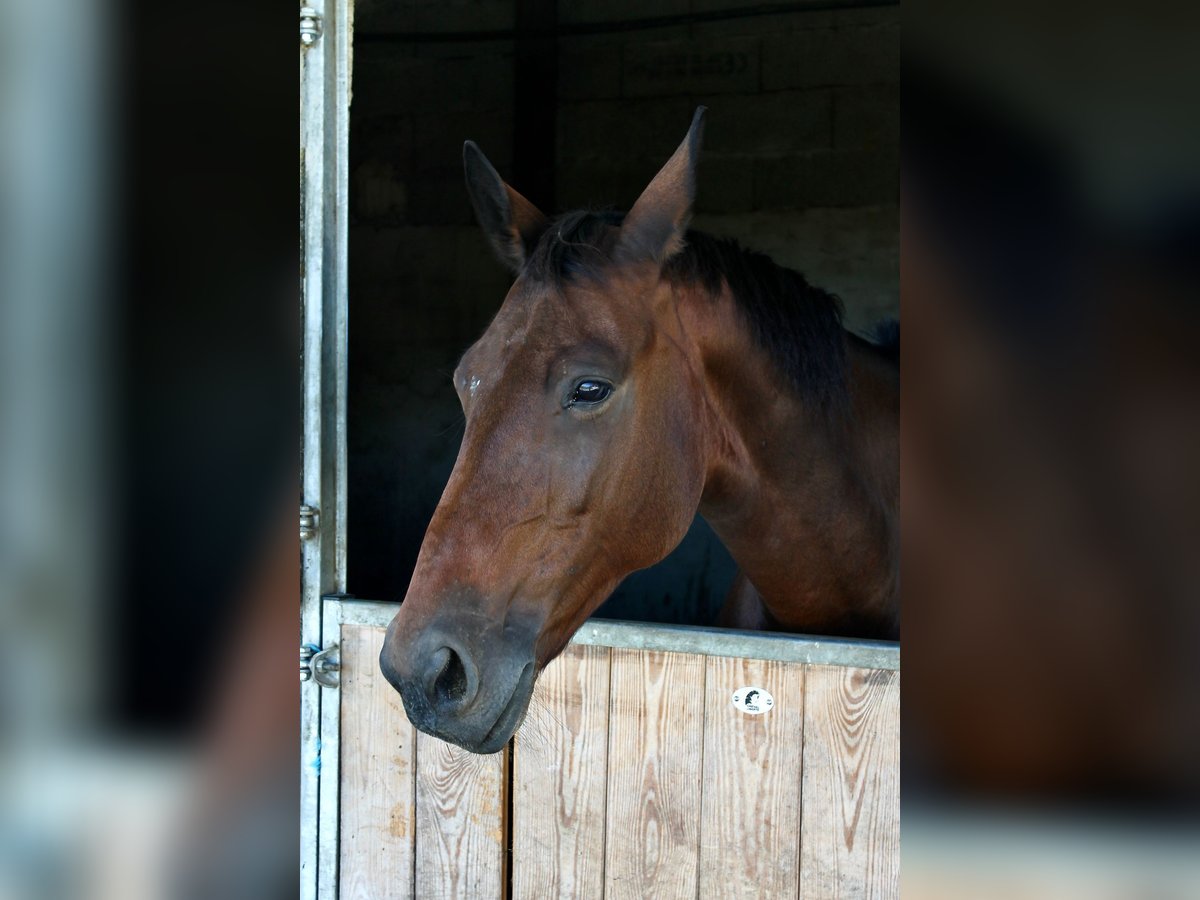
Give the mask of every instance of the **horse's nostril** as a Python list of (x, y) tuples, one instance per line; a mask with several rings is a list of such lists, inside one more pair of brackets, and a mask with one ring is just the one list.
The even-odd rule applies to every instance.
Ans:
[(433, 701), (439, 705), (459, 705), (464, 699), (468, 690), (468, 679), (462, 660), (454, 650), (444, 646), (435, 653), (433, 671), (438, 673), (433, 685)]

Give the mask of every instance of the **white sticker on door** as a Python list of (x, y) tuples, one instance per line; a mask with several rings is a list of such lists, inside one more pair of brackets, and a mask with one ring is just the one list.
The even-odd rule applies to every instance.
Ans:
[(765, 689), (753, 686), (748, 686), (740, 689), (732, 694), (732, 702), (735, 707), (743, 712), (754, 715), (765, 714), (773, 708), (774, 702), (773, 696)]

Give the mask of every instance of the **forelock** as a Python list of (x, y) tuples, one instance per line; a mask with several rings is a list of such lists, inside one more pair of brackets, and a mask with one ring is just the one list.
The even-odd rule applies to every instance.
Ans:
[(602, 281), (613, 257), (619, 227), (624, 217), (623, 213), (610, 210), (595, 211), (577, 210), (559, 216), (553, 220), (542, 234), (522, 269), (522, 275), (532, 280), (552, 283), (558, 287), (583, 280)]

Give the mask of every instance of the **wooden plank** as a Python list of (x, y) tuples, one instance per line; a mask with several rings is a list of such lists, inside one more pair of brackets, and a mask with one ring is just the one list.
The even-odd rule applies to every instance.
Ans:
[(805, 729), (802, 796), (801, 897), (842, 898), (899, 897), (899, 673), (876, 670), (813, 666), (806, 672)]
[(603, 896), (604, 837), (607, 769), (610, 651), (606, 648), (570, 646), (540, 674), (526, 720), (516, 735), (513, 792), (513, 897), (537, 899), (549, 897), (591, 898)]
[(614, 900), (622, 898), (693, 898), (697, 895), (703, 735), (704, 666), (702, 657), (662, 652), (618, 650), (612, 652), (609, 738), (605, 870), (605, 897)]
[(413, 897), (413, 843), (415, 832), (415, 731), (406, 716), (399, 695), (380, 673), (377, 660), (385, 629), (344, 625), (341, 632), (341, 675), (340, 832), (339, 893), (343, 900)]
[[(700, 860), (700, 897), (796, 897), (799, 887), (800, 810), (804, 715), (804, 667), (799, 664), (717, 657), (706, 659), (703, 793)], [(767, 690), (775, 701), (767, 713), (756, 715), (741, 711), (731, 702), (733, 693), (748, 686)]]
[(417, 812), (415, 892), (419, 899), (445, 898), (449, 900), (503, 897), (506, 885), (506, 793), (508, 749), (493, 755), (476, 755), (426, 734), (418, 733), (416, 788)]

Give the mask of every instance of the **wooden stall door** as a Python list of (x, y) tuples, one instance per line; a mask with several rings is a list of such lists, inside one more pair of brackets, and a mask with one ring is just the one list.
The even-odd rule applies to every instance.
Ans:
[[(597, 647), (574, 647), (549, 666), (538, 684), (529, 716), (515, 739), (512, 834), (513, 898), (638, 898), (891, 898), (899, 895), (899, 672)], [(732, 705), (733, 692), (750, 685), (768, 690), (776, 701), (768, 714), (751, 716)]]
[(385, 631), (382, 627), (341, 626), (340, 807), (338, 854), (338, 896), (346, 900), (402, 900), (406, 898), (460, 900), (504, 897), (507, 882), (506, 859), (507, 753), (481, 757), (423, 734), (417, 734), (406, 717), (398, 694), (379, 672), (378, 659)]
[[(892, 898), (899, 892), (899, 672), (895, 671), (572, 644), (539, 678), (529, 713), (509, 752), (479, 757), (413, 731), (396, 693), (377, 670), (383, 627), (348, 623), (340, 625), (342, 671), (338, 713), (336, 895), (345, 898), (704, 898)], [(765, 714), (751, 715), (731, 702), (734, 692), (751, 685), (770, 693), (775, 703)]]

